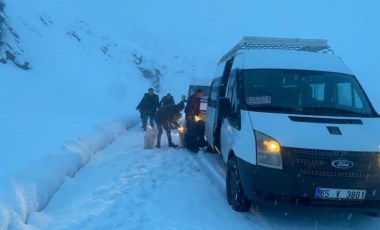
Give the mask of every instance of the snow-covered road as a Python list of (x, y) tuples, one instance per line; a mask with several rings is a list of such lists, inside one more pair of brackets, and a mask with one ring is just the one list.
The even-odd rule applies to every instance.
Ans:
[[(377, 229), (380, 224), (380, 219), (371, 217), (342, 210), (331, 210), (300, 207), (290, 211), (288, 207), (260, 208), (259, 212), (238, 213), (233, 210), (227, 205), (224, 188), (224, 168), (221, 160), (217, 154), (203, 153), (193, 154), (185, 150), (179, 150), (167, 147), (165, 138), (161, 149), (146, 150), (142, 148), (143, 133), (139, 128), (134, 127), (119, 138), (107, 148), (93, 156), (89, 163), (72, 177), (67, 177), (63, 185), (42, 212), (32, 214), (28, 220), (28, 225), (33, 229), (219, 229), (358, 229), (364, 226), (368, 229)], [(178, 141), (178, 137), (173, 138)]]

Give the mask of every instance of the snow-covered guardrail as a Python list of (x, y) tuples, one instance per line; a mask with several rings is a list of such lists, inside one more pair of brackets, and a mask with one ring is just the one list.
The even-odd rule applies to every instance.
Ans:
[(51, 198), (61, 186), (64, 182), (65, 177), (69, 176), (71, 177), (90, 160), (92, 155), (102, 150), (109, 144), (116, 140), (121, 134), (131, 127), (137, 124), (139, 118), (135, 117), (123, 117), (101, 125), (97, 126), (94, 130), (78, 138), (63, 145), (59, 151), (49, 154), (42, 158), (27, 163), (27, 165), (20, 170), (9, 174), (0, 179), (0, 229), (25, 229), (30, 213), (44, 209)]

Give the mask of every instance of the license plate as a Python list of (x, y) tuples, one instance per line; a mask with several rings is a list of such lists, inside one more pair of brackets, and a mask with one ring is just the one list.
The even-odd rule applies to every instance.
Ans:
[(328, 188), (318, 187), (316, 188), (315, 197), (317, 199), (323, 199), (344, 200), (364, 200), (366, 196), (366, 190), (354, 189), (346, 189)]

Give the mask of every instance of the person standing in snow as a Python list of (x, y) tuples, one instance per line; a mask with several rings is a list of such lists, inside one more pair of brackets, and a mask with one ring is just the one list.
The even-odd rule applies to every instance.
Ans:
[(160, 108), (166, 105), (174, 105), (175, 103), (173, 97), (169, 92), (166, 96), (162, 97), (162, 98), (159, 104), (160, 104)]
[(205, 137), (205, 122), (201, 120), (197, 122), (196, 122), (192, 125), (190, 127), (186, 132), (184, 136), (184, 139), (185, 147), (192, 152), (197, 153), (201, 147), (202, 148), (207, 147), (207, 143), (204, 137)]
[(171, 124), (172, 124), (177, 128), (181, 127), (179, 123), (178, 124), (178, 119), (180, 119), (182, 115), (181, 115), (180, 111), (182, 111), (184, 107), (184, 101), (181, 101), (179, 104), (175, 105), (168, 105), (164, 106), (158, 110), (156, 116), (155, 120), (157, 125), (158, 131), (156, 147), (161, 149), (161, 137), (163, 132), (163, 128), (164, 128), (167, 135), (169, 147), (178, 147), (178, 145), (173, 144), (171, 134)]
[(198, 116), (200, 113), (200, 108), (201, 98), (203, 95), (203, 93), (202, 89), (198, 89), (194, 94), (189, 97), (188, 102), (185, 109), (186, 121), (186, 127), (189, 128), (195, 121), (195, 116)]
[(145, 132), (147, 123), (149, 116), (150, 122), (150, 126), (154, 128), (154, 121), (157, 109), (158, 109), (159, 105), (159, 99), (157, 94), (155, 94), (153, 88), (149, 88), (147, 94), (146, 92), (138, 105), (137, 105), (136, 109), (140, 111), (141, 115), (143, 131), (144, 130)]

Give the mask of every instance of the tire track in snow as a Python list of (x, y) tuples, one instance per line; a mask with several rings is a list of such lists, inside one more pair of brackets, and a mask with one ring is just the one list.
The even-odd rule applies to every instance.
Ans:
[[(207, 223), (202, 221), (204, 214), (202, 213), (205, 205), (200, 197), (207, 195), (209, 190), (214, 186), (201, 167), (187, 151), (174, 149), (165, 146), (165, 141), (162, 149), (146, 150), (142, 149), (143, 132), (132, 129), (103, 151), (95, 155), (87, 165), (73, 178), (69, 178), (63, 188), (51, 203), (52, 207), (46, 208), (46, 215), (53, 219), (46, 225), (46, 229), (76, 229), (80, 228), (93, 229), (112, 229), (116, 228), (139, 229), (206, 229)], [(67, 202), (69, 204), (62, 204), (58, 201), (67, 195), (67, 190), (76, 190), (78, 185), (85, 186), (85, 181), (89, 179), (89, 175), (100, 176), (99, 181), (92, 181), (80, 199)], [(65, 206), (60, 211), (54, 210), (55, 206)], [(188, 209), (195, 213), (190, 215), (186, 214)]]
[[(130, 164), (131, 168), (127, 168), (120, 173), (111, 187), (105, 190), (116, 190), (121, 191), (125, 198), (119, 199), (117, 204), (113, 207), (114, 210), (123, 209), (114, 213), (123, 213), (127, 216), (131, 217), (130, 221), (126, 220), (124, 225), (131, 229), (137, 229), (144, 228), (148, 225), (152, 228), (161, 228), (163, 224), (170, 228), (179, 228), (178, 224), (170, 216), (166, 215), (166, 204), (162, 202), (162, 198), (167, 196), (166, 191), (167, 184), (176, 183), (178, 177), (195, 179), (204, 184), (207, 178), (196, 176), (201, 170), (197, 164), (190, 155), (182, 155), (188, 153), (179, 150), (162, 147), (164, 148), (160, 150), (141, 150), (141, 144), (140, 144), (132, 164)], [(136, 212), (136, 209), (144, 210), (146, 212)], [(162, 223), (162, 220), (169, 220), (165, 223)], [(194, 226), (188, 229), (196, 229)], [(133, 199), (128, 199), (128, 197), (133, 197)], [(119, 204), (124, 202), (124, 206)], [(180, 228), (184, 228), (182, 223)]]
[[(162, 149), (142, 150), (144, 133), (136, 128), (130, 130), (101, 152), (95, 155), (87, 165), (73, 178), (69, 178), (39, 218), (45, 217), (45, 221), (38, 222), (38, 217), (33, 220), (37, 229), (269, 229), (325, 229), (332, 225), (336, 229), (354, 229), (365, 222), (370, 230), (378, 221), (361, 216), (355, 215), (349, 218), (338, 214), (332, 217), (313, 211), (295, 211), (272, 209), (260, 209), (260, 213), (237, 213), (230, 208), (226, 200), (225, 189), (225, 167), (219, 156), (215, 154), (203, 153), (194, 154), (182, 149), (178, 150), (167, 147), (165, 140)], [(173, 134), (173, 140), (178, 141), (177, 137)]]

